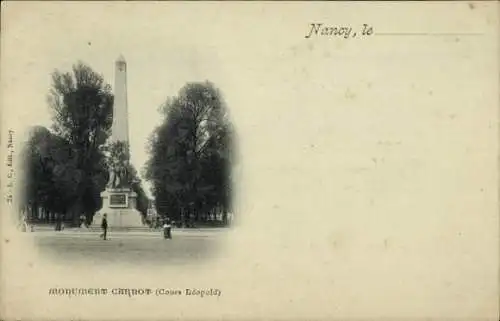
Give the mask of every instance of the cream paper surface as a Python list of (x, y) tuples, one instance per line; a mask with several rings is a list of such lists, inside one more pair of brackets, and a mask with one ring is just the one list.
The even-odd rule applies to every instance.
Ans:
[[(2, 204), (1, 243), (1, 319), (6, 320), (40, 320), (301, 319), (305, 320), (414, 319), (498, 320), (498, 118), (499, 96), (498, 6), (496, 2), (371, 3), (241, 2), (168, 3), (140, 2), (8, 2), (2, 4), (1, 65)], [(50, 84), (50, 73), (56, 68), (66, 72), (78, 59), (88, 63), (113, 85), (113, 62), (122, 53), (128, 62), (129, 121), (133, 161), (140, 167), (148, 158), (143, 148), (148, 134), (159, 121), (157, 107), (188, 81), (211, 80), (223, 91), (237, 130), (241, 164), (238, 186), (238, 225), (222, 238), (218, 259), (184, 266), (140, 261), (135, 264), (101, 264), (97, 261), (57, 261), (37, 249), (29, 235), (17, 232), (12, 221), (13, 208), (6, 201), (9, 180), (6, 154), (11, 150), (16, 161), (25, 128), (34, 124), (51, 125), (46, 98)], [(220, 288), (221, 297), (123, 296), (49, 296), (49, 288)], [(352, 28), (357, 37), (321, 36), (306, 38), (312, 23)], [(372, 35), (361, 35), (364, 23), (374, 28)], [(8, 131), (13, 131), (13, 148), (7, 148)]]

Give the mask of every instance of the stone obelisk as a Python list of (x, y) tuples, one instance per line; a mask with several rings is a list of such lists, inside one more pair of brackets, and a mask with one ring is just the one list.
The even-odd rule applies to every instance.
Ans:
[(112, 141), (122, 141), (128, 144), (129, 140), (128, 115), (127, 84), (127, 65), (124, 57), (121, 54), (115, 63), (115, 78), (114, 99), (112, 131), (111, 135)]
[[(126, 177), (119, 175), (115, 169), (110, 172), (110, 182), (106, 188), (101, 194), (103, 205), (102, 209), (94, 216), (94, 225), (99, 225), (102, 219), (103, 214), (107, 214), (108, 225), (110, 230), (117, 229), (131, 229), (143, 226), (141, 214), (136, 208), (136, 201), (137, 195), (130, 187), (128, 183), (123, 181)], [(119, 143), (127, 146), (127, 155), (128, 153), (129, 136), (128, 117), (127, 82), (127, 63), (121, 54), (115, 63), (115, 83), (114, 94), (113, 117), (111, 136), (111, 144)], [(124, 168), (128, 164), (117, 164), (117, 167)], [(119, 182), (119, 186), (116, 186), (115, 182)]]

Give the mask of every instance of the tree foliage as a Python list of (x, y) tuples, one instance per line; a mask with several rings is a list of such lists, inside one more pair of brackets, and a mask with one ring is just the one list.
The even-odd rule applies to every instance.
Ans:
[(137, 201), (136, 208), (141, 214), (144, 219), (145, 219), (147, 215), (147, 211), (149, 207), (150, 201), (142, 185), (142, 181), (141, 180), (138, 176), (136, 171), (135, 170), (131, 171), (136, 178), (132, 181), (131, 187), (133, 191), (137, 194)]
[(152, 182), (157, 208), (160, 214), (167, 215), (177, 221), (182, 220), (188, 225), (200, 220), (207, 215), (216, 211), (226, 214), (231, 210), (231, 165), (234, 158), (233, 151), (233, 128), (230, 121), (227, 108), (220, 91), (210, 82), (202, 83), (189, 83), (184, 86), (176, 97), (170, 98), (161, 106), (160, 110), (164, 118), (163, 123), (153, 131), (149, 146), (150, 158), (145, 169), (146, 178)]
[(101, 148), (109, 136), (112, 123), (114, 98), (109, 85), (105, 83), (103, 77), (81, 62), (73, 66), (72, 73), (68, 72), (62, 73), (56, 70), (52, 75), (52, 87), (48, 96), (48, 101), (53, 117), (53, 128), (55, 135), (66, 141), (76, 171), (78, 179), (75, 183), (73, 192), (71, 196), (71, 206), (67, 211), (69, 216), (75, 220), (83, 213), (90, 217), (101, 207), (100, 192), (104, 189), (108, 177), (108, 173), (105, 156)]
[(82, 180), (82, 174), (77, 167), (68, 143), (61, 138), (53, 134), (47, 129), (43, 127), (33, 127), (30, 132), (29, 138), (21, 153), (23, 176), (21, 180), (22, 184), (21, 188), (22, 204), (30, 210), (33, 216), (35, 211), (40, 207), (52, 212), (61, 213), (66, 213), (76, 199), (77, 187)]
[[(109, 179), (109, 171), (110, 161), (106, 154), (107, 147), (113, 144), (106, 144), (109, 137), (113, 118), (113, 96), (110, 86), (104, 82), (104, 78), (82, 62), (73, 65), (72, 72), (60, 72), (56, 70), (52, 75), (52, 85), (47, 99), (53, 118), (52, 130), (42, 127), (32, 127), (29, 138), (21, 152), (23, 177), (21, 189), (22, 205), (31, 211), (33, 217), (39, 207), (49, 212), (58, 214), (67, 221), (77, 221), (81, 214), (85, 214), (90, 222), (95, 212), (103, 206), (100, 195)], [(127, 164), (132, 187), (139, 197), (137, 206), (145, 215), (149, 201), (143, 190), (136, 171), (131, 164)]]

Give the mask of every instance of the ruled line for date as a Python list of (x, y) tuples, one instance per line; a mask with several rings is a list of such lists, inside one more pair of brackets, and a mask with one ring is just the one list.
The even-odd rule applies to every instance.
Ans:
[(481, 33), (430, 33), (432, 32), (426, 33), (422, 33), (402, 32), (375, 32), (374, 35), (379, 36), (479, 36), (484, 35)]

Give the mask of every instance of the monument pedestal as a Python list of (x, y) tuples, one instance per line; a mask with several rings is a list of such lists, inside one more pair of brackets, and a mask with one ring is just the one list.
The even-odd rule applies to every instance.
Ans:
[(93, 216), (93, 226), (100, 227), (102, 220), (103, 214), (107, 214), (108, 230), (124, 230), (136, 228), (144, 226), (141, 213), (136, 209), (137, 194), (129, 188), (120, 188), (112, 189), (108, 188), (100, 194), (103, 201), (103, 206), (101, 210)]

